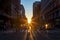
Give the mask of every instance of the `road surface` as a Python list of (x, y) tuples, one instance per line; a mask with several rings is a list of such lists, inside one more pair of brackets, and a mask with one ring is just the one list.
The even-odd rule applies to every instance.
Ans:
[(0, 31), (0, 40), (60, 40), (60, 29), (56, 29), (54, 30), (42, 30), (32, 31), (32, 29), (29, 33), (27, 30), (23, 31), (25, 30), (21, 31), (22, 30), (15, 32), (11, 31), (11, 32), (6, 31), (8, 32), (4, 32)]

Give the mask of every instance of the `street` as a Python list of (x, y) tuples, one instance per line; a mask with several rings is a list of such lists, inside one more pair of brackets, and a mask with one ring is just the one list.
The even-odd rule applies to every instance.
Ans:
[(53, 30), (42, 30), (32, 31), (32, 29), (29, 33), (27, 30), (23, 31), (11, 32), (12, 33), (6, 32), (0, 32), (0, 40), (60, 40), (60, 29), (57, 29)]
[(0, 40), (60, 40), (60, 0), (0, 0)]

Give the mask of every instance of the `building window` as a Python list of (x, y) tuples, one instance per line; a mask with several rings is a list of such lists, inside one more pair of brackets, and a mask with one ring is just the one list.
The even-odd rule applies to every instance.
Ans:
[(60, 15), (60, 9), (59, 11), (59, 17)]
[(57, 9), (56, 13), (56, 17), (60, 16), (59, 15), (59, 11)]
[(51, 14), (51, 20), (53, 18), (53, 14)]
[(54, 13), (54, 18), (56, 18), (56, 13)]

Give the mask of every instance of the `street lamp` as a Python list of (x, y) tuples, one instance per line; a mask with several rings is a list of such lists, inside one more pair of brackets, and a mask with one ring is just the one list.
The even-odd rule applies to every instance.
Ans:
[(47, 29), (48, 28), (48, 24), (45, 24), (45, 28)]

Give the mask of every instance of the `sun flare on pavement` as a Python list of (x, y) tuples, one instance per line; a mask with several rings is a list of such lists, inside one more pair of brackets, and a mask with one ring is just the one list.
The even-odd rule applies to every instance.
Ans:
[(31, 27), (29, 26), (28, 32), (32, 31), (31, 30)]

